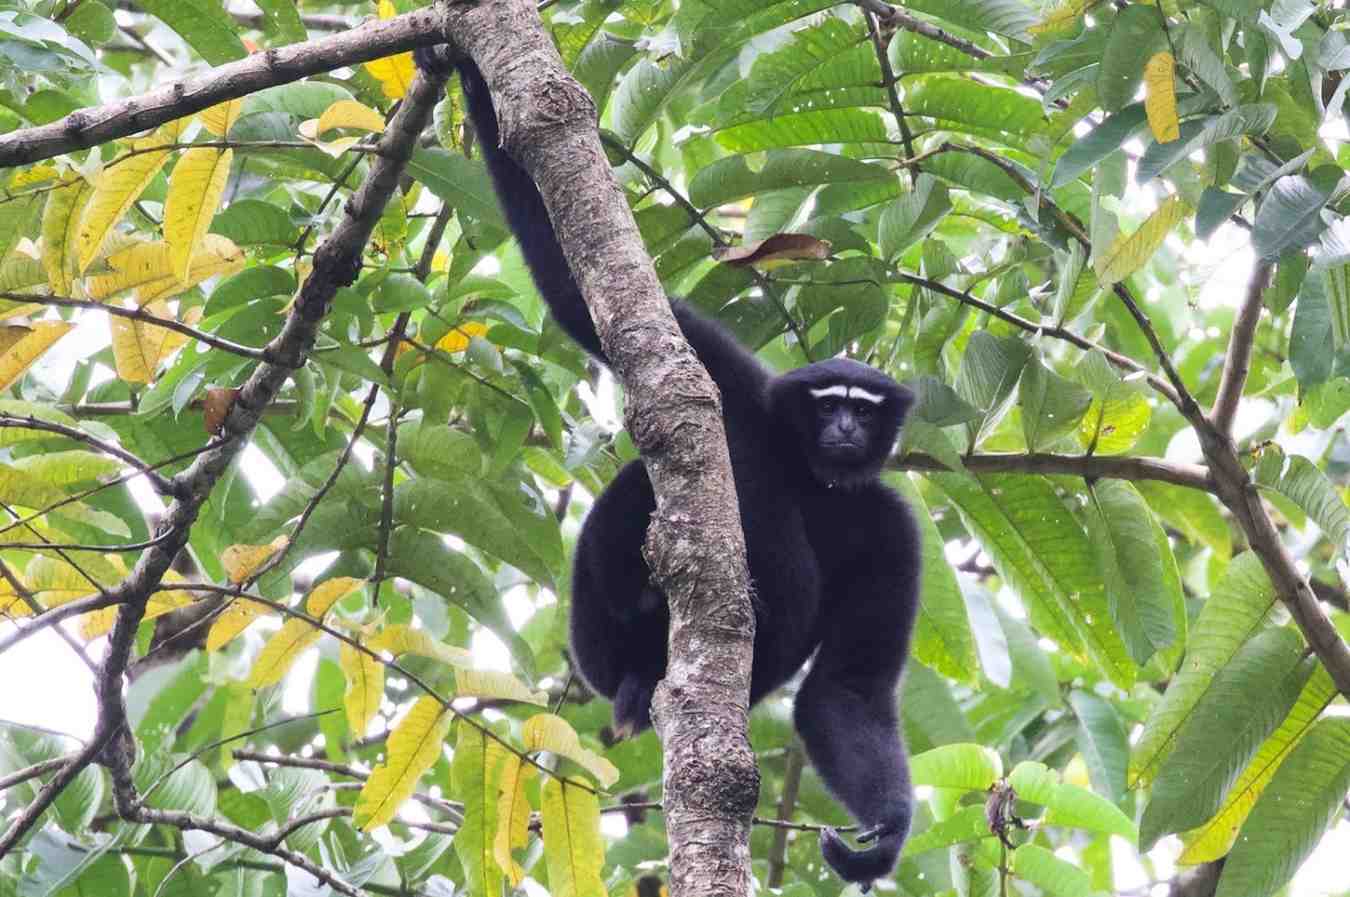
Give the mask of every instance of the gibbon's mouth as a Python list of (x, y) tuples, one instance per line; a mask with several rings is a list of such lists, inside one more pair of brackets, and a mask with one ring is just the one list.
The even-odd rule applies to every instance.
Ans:
[(825, 441), (820, 445), (825, 452), (846, 455), (850, 455), (855, 454), (861, 451), (863, 447), (860, 443), (852, 441)]

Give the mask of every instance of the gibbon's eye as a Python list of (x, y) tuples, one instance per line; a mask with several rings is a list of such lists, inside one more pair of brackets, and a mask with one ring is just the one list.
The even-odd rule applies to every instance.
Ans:
[(863, 402), (855, 404), (855, 416), (862, 421), (870, 421), (874, 415), (875, 409), (872, 404)]
[(839, 401), (830, 397), (830, 399), (821, 400), (819, 407), (820, 413), (824, 415), (833, 415), (838, 411), (839, 405)]

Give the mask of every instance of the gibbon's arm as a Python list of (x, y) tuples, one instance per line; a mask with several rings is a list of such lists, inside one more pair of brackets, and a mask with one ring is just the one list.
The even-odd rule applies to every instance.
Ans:
[(511, 230), (517, 238), (536, 284), (559, 324), (579, 345), (601, 360), (606, 360), (588, 310), (562, 251), (541, 196), (531, 177), (501, 148), (498, 122), (487, 85), (475, 63), (463, 56), (457, 62), (464, 94), (482, 154), (494, 183), (497, 195)]
[[(587, 307), (566, 260), (539, 191), (531, 177), (501, 148), (497, 117), (487, 85), (475, 63), (465, 56), (456, 62), (481, 151), (494, 183), (497, 196), (538, 288), (561, 327), (586, 351), (608, 364)], [(674, 313), (687, 340), (722, 391), (724, 400), (744, 399), (756, 405), (762, 401), (769, 375), (748, 351), (723, 327), (684, 303), (674, 302)]]

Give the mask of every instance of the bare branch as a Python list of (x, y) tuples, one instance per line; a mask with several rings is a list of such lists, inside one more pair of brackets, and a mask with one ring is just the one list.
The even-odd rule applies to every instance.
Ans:
[(0, 791), (3, 791), (36, 777), (40, 776), (59, 768), (73, 759), (74, 755), (69, 755), (46, 760), (14, 772), (0, 778)]
[[(967, 469), (977, 472), (1006, 472), (1036, 474), (1064, 474), (1089, 478), (1119, 479), (1133, 481), (1146, 480), (1159, 481), (1212, 493), (1217, 490), (1208, 471), (1201, 466), (1148, 457), (1067, 455), (1044, 453), (1022, 454), (978, 454), (962, 456), (961, 460)], [(890, 462), (887, 467), (900, 470), (945, 471), (950, 469), (935, 457), (919, 453), (908, 453)]]
[(79, 110), (49, 124), (0, 135), (0, 168), (25, 164), (96, 145), (141, 132), (224, 101), (248, 95), (267, 88), (442, 41), (435, 12), (426, 8), (291, 46), (267, 50), (194, 77), (172, 83), (151, 92), (93, 108)]
[(1257, 260), (1250, 276), (1246, 294), (1233, 325), (1218, 392), (1209, 417), (1217, 431), (1231, 436), (1233, 422), (1247, 379), (1255, 334), (1260, 317), (1264, 292), (1268, 284), (1273, 265), (1270, 260)]

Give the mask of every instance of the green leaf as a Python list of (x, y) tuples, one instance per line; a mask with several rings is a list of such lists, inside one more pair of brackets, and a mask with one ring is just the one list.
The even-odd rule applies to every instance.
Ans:
[(1137, 377), (1127, 380), (1120, 378), (1101, 354), (1094, 351), (1086, 355), (1076, 372), (1080, 379), (1093, 393), (1093, 402), (1079, 424), (1078, 440), (1095, 454), (1120, 454), (1130, 449), (1147, 428), (1152, 410)]
[(935, 823), (925, 830), (909, 839), (904, 846), (902, 857), (908, 858), (932, 850), (982, 838), (992, 837), (983, 805), (974, 805), (961, 808), (950, 817)]
[(306, 39), (307, 33), (301, 20), (297, 4), (289, 0), (259, 0), (258, 5), (263, 14), (262, 26), (265, 34), (273, 41), (273, 46), (300, 42)]
[[(112, 11), (104, 4), (95, 0), (85, 0), (65, 19), (64, 24), (72, 34), (91, 44), (101, 44), (109, 42), (117, 32), (117, 25)], [(5, 254), (0, 252), (0, 258)]]
[(1078, 723), (1076, 745), (1086, 764), (1094, 789), (1102, 793), (1114, 802), (1119, 802), (1125, 791), (1129, 752), (1125, 729), (1119, 715), (1111, 703), (1089, 692), (1076, 689), (1070, 693), (1068, 699)]
[(1204, 825), (1183, 835), (1187, 847), (1178, 861), (1189, 864), (1213, 861), (1227, 854), (1255, 803), (1285, 760), (1316, 723), (1322, 712), (1328, 707), (1338, 694), (1330, 675), (1323, 666), (1318, 664), (1290, 712), (1276, 730), (1265, 741), (1228, 791), (1221, 807)]
[(1295, 632), (1284, 627), (1264, 631), (1247, 643), (1215, 677), (1207, 692), (1191, 712), (1176, 735), (1175, 746), (1159, 770), (1141, 824), (1141, 850), (1148, 850), (1164, 834), (1186, 830), (1202, 823), (1218, 810), (1229, 787), (1296, 701), (1316, 661), (1303, 658), (1303, 643)]
[(1316, 845), (1333, 818), (1339, 814), (1345, 795), (1350, 788), (1350, 718), (1327, 718), (1320, 721), (1281, 766), (1257, 802), (1224, 866), (1214, 897), (1267, 897), (1285, 884)]
[(975, 736), (960, 707), (955, 700), (945, 679), (920, 662), (908, 664), (901, 685), (900, 709), (907, 747), (917, 753), (946, 744), (974, 741)]
[(1108, 800), (1088, 790), (1069, 783), (1060, 783), (1055, 790), (1052, 798), (1046, 805), (1048, 809), (1042, 823), (1119, 835), (1133, 843), (1138, 838), (1134, 824), (1121, 810)]
[(1076, 140), (1057, 161), (1051, 185), (1058, 188), (1072, 181), (1114, 152), (1147, 128), (1146, 112), (1142, 103), (1134, 103), (1109, 116), (1090, 132)]
[(1158, 50), (1167, 47), (1156, 10), (1142, 5), (1132, 5), (1120, 10), (1111, 26), (1097, 77), (1097, 94), (1102, 107), (1109, 112), (1118, 112), (1135, 97), (1141, 83), (1145, 62)]
[(1206, 187), (1202, 193), (1197, 208), (1195, 226), (1196, 236), (1203, 240), (1208, 240), (1249, 198), (1246, 194), (1231, 193), (1212, 187)]
[(1044, 115), (1040, 102), (1010, 89), (1000, 89), (971, 80), (952, 77), (931, 77), (923, 80), (905, 95), (904, 106), (907, 115), (934, 119), (942, 129), (994, 139), (1009, 145), (1025, 147), (1044, 124)]
[(977, 684), (978, 659), (964, 600), (954, 572), (945, 558), (945, 544), (920, 494), (906, 474), (888, 475), (884, 480), (899, 492), (909, 505), (922, 538), (922, 553), (920, 591), (923, 597), (915, 624), (912, 646), (913, 655), (921, 662), (948, 677), (972, 686)]
[(538, 497), (521, 486), (496, 485), (471, 476), (461, 476), (452, 481), (423, 478), (408, 480), (395, 486), (395, 520), (427, 529), (451, 533), (515, 566), (541, 583), (556, 583), (563, 571), (563, 551), (556, 519)]
[(884, 260), (892, 261), (908, 248), (928, 236), (937, 226), (951, 209), (951, 203), (946, 186), (928, 174), (920, 174), (911, 191), (887, 206), (881, 215), (878, 240)]
[(811, 187), (826, 184), (880, 185), (898, 190), (898, 179), (894, 173), (881, 166), (811, 149), (781, 149), (767, 152), (762, 163), (752, 168), (748, 156), (736, 155), (720, 159), (703, 168), (693, 177), (689, 187), (689, 200), (701, 208), (711, 208), (752, 196), (792, 187)]
[(1180, 595), (1171, 593), (1165, 565), (1172, 559), (1163, 557), (1154, 529), (1155, 525), (1147, 504), (1131, 484), (1118, 480), (1101, 480), (1091, 485), (1086, 515), (1089, 534), (1106, 589), (1113, 617), (1120, 629), (1136, 663), (1143, 664), (1156, 652), (1173, 644), (1177, 635), (1173, 627), (1172, 610), (1181, 599)]
[(1255, 103), (1237, 107), (1222, 114), (1188, 121), (1182, 124), (1180, 137), (1167, 143), (1151, 142), (1140, 161), (1136, 173), (1136, 183), (1144, 184), (1164, 173), (1176, 162), (1223, 141), (1232, 140), (1247, 134), (1261, 135), (1268, 131), (1276, 119), (1277, 108), (1271, 103)]
[(1086, 533), (1060, 501), (1048, 479), (1024, 475), (988, 475), (974, 478), (953, 474), (935, 474), (930, 477), (953, 500), (967, 528), (990, 555), (1001, 577), (1017, 591), (1035, 628), (1071, 654), (1090, 659), (1113, 681), (1125, 688), (1132, 684), (1138, 672), (1111, 618), (1105, 592)]
[(1323, 189), (1304, 176), (1290, 175), (1276, 180), (1258, 207), (1252, 228), (1252, 245), (1259, 258), (1267, 259), (1274, 258), (1286, 249), (1303, 247), (1315, 241), (1325, 226), (1320, 212), (1331, 197), (1331, 192)]
[(390, 540), (388, 570), (393, 575), (401, 576), (428, 589), (460, 607), (504, 641), (510, 650), (512, 659), (521, 666), (529, 677), (533, 678), (533, 656), (528, 646), (511, 624), (496, 590), (476, 565), (462, 554), (450, 550), (439, 536), (410, 527), (398, 527)]
[(1208, 692), (1218, 671), (1228, 664), (1247, 640), (1269, 625), (1275, 602), (1275, 592), (1257, 556), (1250, 551), (1233, 558), (1196, 620), (1185, 660), (1146, 722), (1144, 731), (1135, 746), (1130, 768), (1131, 784), (1153, 781), (1161, 764), (1173, 750), (1179, 730)]
[(1033, 356), (1026, 364), (1021, 375), (1018, 402), (1022, 410), (1022, 430), (1029, 450), (1036, 451), (1074, 430), (1092, 402), (1092, 392), (1060, 376), (1045, 366), (1038, 356)]
[(975, 32), (991, 32), (1024, 41), (1028, 39), (1028, 29), (1037, 22), (1036, 14), (1019, 0), (912, 0), (906, 4), (906, 9), (925, 14)]
[(214, 66), (240, 59), (247, 55), (245, 49), (236, 33), (236, 26), (219, 0), (145, 0), (139, 7), (163, 21), (174, 31), (208, 63)]
[(460, 154), (437, 149), (417, 149), (407, 166), (407, 171), (439, 198), (451, 204), (456, 210), (467, 214), (476, 220), (499, 230), (506, 230), (506, 224), (499, 207), (486, 168), (480, 161), (471, 160)]
[[(866, 30), (858, 25), (846, 23), (842, 18), (828, 17), (818, 23), (794, 32), (791, 41), (774, 51), (759, 55), (751, 69), (748, 81), (748, 95), (743, 106), (746, 111), (757, 116), (776, 111), (786, 111), (782, 105), (785, 98), (814, 75), (818, 81), (820, 74), (843, 54), (867, 41)], [(874, 54), (871, 58), (875, 78), (880, 76)]]
[(1144, 497), (1155, 514), (1191, 539), (1204, 544), (1222, 561), (1227, 562), (1232, 556), (1232, 533), (1229, 523), (1217, 506), (1214, 497), (1202, 491), (1155, 481), (1140, 481), (1133, 484)]
[[(252, 199), (241, 199), (233, 202), (212, 219), (210, 231), (227, 237), (241, 245), (265, 245), (288, 246), (294, 244), (299, 232), (285, 211), (270, 203)], [(256, 269), (247, 269), (243, 274)]]
[(1002, 776), (1002, 764), (998, 754), (990, 749), (974, 743), (961, 743), (941, 746), (914, 756), (910, 760), (911, 778), (914, 784), (974, 791), (985, 791)]
[(1013, 875), (1034, 885), (1053, 897), (1089, 897), (1093, 892), (1092, 882), (1088, 874), (1074, 865), (1059, 858), (1051, 851), (1034, 844), (1024, 844), (1012, 852), (1010, 860), (1010, 870)]
[(696, 62), (671, 58), (660, 64), (644, 58), (625, 73), (612, 96), (608, 112), (614, 130), (626, 146), (632, 146), (656, 121), (672, 97), (697, 70)]
[(1310, 460), (1298, 455), (1288, 456), (1287, 461), (1278, 446), (1271, 445), (1262, 450), (1262, 463), (1257, 468), (1257, 481), (1260, 486), (1271, 488), (1292, 501), (1318, 525), (1338, 556), (1344, 556), (1350, 536), (1350, 510), (1336, 488), (1323, 472)]
[(840, 144), (885, 142), (889, 139), (885, 123), (875, 111), (861, 109), (821, 109), (823, 110), (783, 114), (767, 120), (759, 120), (726, 128), (716, 133), (717, 142), (731, 152), (746, 153), (783, 147)]

